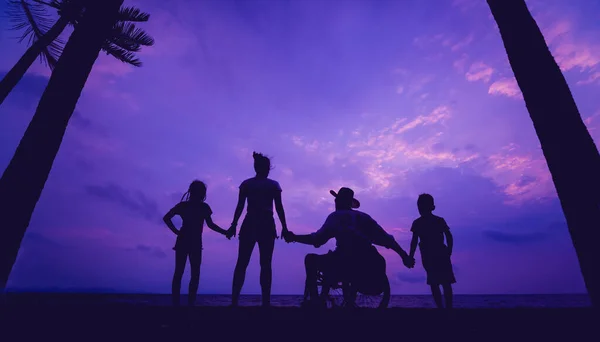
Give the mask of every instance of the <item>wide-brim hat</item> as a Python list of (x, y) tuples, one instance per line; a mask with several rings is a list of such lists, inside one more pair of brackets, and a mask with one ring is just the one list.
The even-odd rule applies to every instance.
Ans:
[(336, 198), (346, 199), (351, 201), (351, 206), (354, 210), (360, 207), (360, 202), (356, 199), (354, 197), (354, 191), (351, 189), (346, 187), (342, 187), (337, 193), (333, 190), (330, 190), (330, 194)]

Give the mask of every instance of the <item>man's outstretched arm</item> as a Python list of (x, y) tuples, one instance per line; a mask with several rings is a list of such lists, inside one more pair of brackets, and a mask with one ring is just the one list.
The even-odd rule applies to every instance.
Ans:
[(396, 253), (400, 255), (402, 259), (404, 259), (409, 256), (407, 252), (401, 248), (401, 246), (394, 240), (392, 244), (391, 245), (390, 249), (394, 250)]
[(310, 234), (301, 235), (297, 235), (290, 232), (289, 235), (290, 242), (296, 242), (308, 245), (312, 245), (317, 248), (328, 242), (330, 238), (328, 238), (323, 234), (314, 233)]
[(369, 217), (369, 226), (371, 230), (371, 235), (372, 243), (394, 250), (403, 260), (403, 263), (409, 268), (414, 266), (414, 259), (404, 250), (403, 250), (392, 235), (387, 233), (375, 220)]
[(333, 230), (333, 220), (330, 215), (321, 228), (317, 231), (315, 233), (302, 235), (296, 235), (291, 232), (288, 233), (290, 242), (296, 242), (309, 245), (312, 245), (318, 248), (329, 241), (333, 236), (332, 232)]

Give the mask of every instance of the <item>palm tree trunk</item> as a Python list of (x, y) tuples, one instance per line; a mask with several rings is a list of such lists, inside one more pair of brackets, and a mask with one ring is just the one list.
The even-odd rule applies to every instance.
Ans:
[(24, 54), (19, 60), (4, 77), (0, 82), (0, 106), (6, 98), (18, 83), (45, 48), (55, 40), (57, 39), (67, 26), (69, 22), (67, 18), (60, 17), (48, 32), (30, 46)]
[(107, 37), (110, 33), (123, 0), (104, 0), (100, 1), (90, 1), (83, 19), (71, 36), (60, 58), (38, 105), (36, 112), (7, 168), (0, 179), (0, 216), (2, 220), (0, 228), (0, 290), (5, 287), (19, 250), (21, 242), (46, 182), (69, 122), (90, 72)]
[(549, 50), (541, 32), (523, 0), (487, 0), (489, 6), (499, 29), (509, 61), (518, 84), (521, 90), (556, 188), (578, 258), (583, 278), (593, 306), (600, 307), (600, 250), (598, 243), (600, 224), (600, 154), (582, 119), (564, 76)]

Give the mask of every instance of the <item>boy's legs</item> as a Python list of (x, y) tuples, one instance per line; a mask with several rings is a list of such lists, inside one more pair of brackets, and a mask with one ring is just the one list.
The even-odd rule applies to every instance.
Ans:
[(442, 301), (442, 296), (440, 288), (438, 284), (432, 284), (430, 285), (432, 293), (436, 306), (441, 309), (443, 308)]
[(453, 306), (453, 292), (452, 285), (449, 283), (445, 283), (447, 284), (442, 284), (443, 290), (444, 291), (445, 305), (447, 309), (451, 309)]

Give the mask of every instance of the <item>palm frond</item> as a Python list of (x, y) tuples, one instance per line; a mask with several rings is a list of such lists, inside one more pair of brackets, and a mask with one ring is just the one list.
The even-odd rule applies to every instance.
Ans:
[(58, 10), (62, 4), (63, 1), (61, 0), (31, 0), (31, 1), (41, 5), (52, 7)]
[(146, 22), (150, 19), (150, 14), (143, 12), (139, 9), (134, 7), (122, 7), (119, 12), (118, 21), (141, 22)]
[(128, 64), (138, 67), (142, 67), (142, 62), (136, 57), (135, 53), (122, 48), (111, 42), (106, 42), (104, 46), (103, 45), (103, 50), (109, 55), (111, 55), (121, 61)]
[(136, 52), (140, 50), (142, 46), (152, 46), (155, 40), (142, 29), (136, 27), (135, 24), (127, 22), (118, 22), (113, 27), (113, 31), (109, 39), (109, 42), (114, 44), (125, 50), (132, 52)]
[[(27, 44), (31, 45), (49, 31), (56, 21), (46, 10), (45, 5), (37, 0), (30, 1), (22, 0), (7, 0), (8, 7), (6, 12), (12, 25), (12, 30), (22, 31), (19, 42), (27, 40)], [(56, 63), (61, 53), (64, 42), (57, 39), (44, 48), (40, 57), (41, 61), (52, 68)]]

